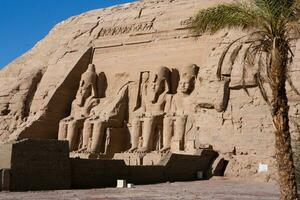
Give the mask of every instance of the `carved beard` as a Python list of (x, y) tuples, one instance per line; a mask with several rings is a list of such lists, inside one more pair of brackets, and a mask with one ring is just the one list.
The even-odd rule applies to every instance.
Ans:
[(86, 100), (91, 94), (91, 90), (89, 86), (88, 88), (80, 89), (77, 94), (76, 97), (77, 105), (81, 107), (84, 106)]
[(84, 102), (84, 98), (83, 95), (78, 95), (76, 98), (77, 105), (79, 106), (83, 106)]
[(158, 99), (158, 95), (159, 97), (158, 93), (160, 92), (154, 91), (150, 90), (152, 91), (148, 93), (148, 98), (152, 103), (156, 103)]

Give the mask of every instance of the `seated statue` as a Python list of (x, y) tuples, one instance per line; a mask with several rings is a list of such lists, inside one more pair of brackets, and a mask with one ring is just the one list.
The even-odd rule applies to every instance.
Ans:
[[(171, 100), (171, 107), (170, 111), (166, 114), (164, 118), (163, 141), (163, 148), (159, 151), (164, 152), (170, 151), (171, 145), (171, 140), (176, 141), (180, 147), (182, 146), (185, 132), (187, 119), (190, 114), (194, 113), (195, 104), (194, 106), (195, 99), (195, 95), (190, 95), (193, 93), (195, 86), (195, 81), (197, 77), (199, 69), (196, 65), (190, 65), (183, 68), (181, 72), (180, 77), (177, 94), (174, 95)], [(173, 139), (171, 138), (174, 133)]]
[[(131, 137), (131, 147), (127, 152), (136, 152), (143, 153), (148, 152), (153, 150), (153, 144), (155, 139), (157, 131), (162, 128), (163, 118), (165, 111), (164, 111), (166, 103), (167, 94), (169, 91), (169, 84), (170, 72), (168, 68), (164, 67), (160, 67), (157, 73), (150, 77), (148, 72), (142, 75), (141, 92), (141, 108), (135, 111), (135, 116), (132, 122)], [(140, 138), (141, 136), (141, 146), (139, 146)]]
[(76, 99), (72, 103), (71, 112), (70, 116), (60, 121), (59, 125), (58, 140), (69, 140), (69, 145), (70, 151), (74, 151), (78, 147), (77, 143), (79, 135), (79, 131), (82, 126), (84, 121), (89, 115), (91, 110), (94, 106), (98, 104), (97, 95), (97, 76), (94, 65), (90, 64), (86, 72), (82, 74), (78, 91), (77, 90)]
[(83, 142), (82, 149), (79, 150), (79, 152), (88, 152), (98, 154), (103, 150), (103, 146), (105, 143), (105, 133), (108, 128), (121, 128), (124, 126), (128, 108), (128, 86), (125, 86), (119, 91), (117, 95), (112, 101), (108, 101), (103, 104), (99, 104), (93, 108), (90, 114), (89, 118), (86, 119), (84, 123), (83, 134)]

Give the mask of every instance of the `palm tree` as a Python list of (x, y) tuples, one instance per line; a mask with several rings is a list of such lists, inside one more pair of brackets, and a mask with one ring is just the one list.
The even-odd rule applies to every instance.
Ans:
[[(222, 79), (222, 68), (225, 56), (231, 52), (230, 56), (235, 58), (237, 53), (239, 53), (240, 46), (230, 51), (236, 44), (248, 46), (242, 56), (245, 62), (252, 60), (256, 61), (257, 69), (256, 79), (264, 99), (268, 102), (271, 107), (271, 112), (273, 123), (275, 127), (275, 139), (276, 157), (278, 168), (280, 191), (280, 200), (298, 199), (295, 171), (289, 126), (289, 111), (288, 100), (286, 90), (286, 82), (289, 82), (293, 89), (295, 89), (288, 74), (288, 68), (293, 59), (292, 42), (296, 39), (300, 29), (299, 19), (300, 15), (300, 0), (254, 0), (250, 1), (236, 2), (225, 4), (221, 4), (199, 11), (192, 22), (193, 31), (199, 35), (205, 32), (214, 33), (222, 29), (229, 28), (239, 28), (245, 31), (245, 36), (239, 38), (230, 43), (223, 53), (220, 59), (217, 74), (218, 78)], [(264, 82), (268, 83), (272, 91), (272, 95), (267, 95), (266, 91), (263, 85)]]

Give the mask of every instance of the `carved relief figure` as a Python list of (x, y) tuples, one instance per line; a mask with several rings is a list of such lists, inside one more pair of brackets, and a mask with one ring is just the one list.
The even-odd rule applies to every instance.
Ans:
[[(132, 122), (131, 139), (131, 147), (129, 152), (133, 152), (137, 151), (142, 153), (151, 151), (153, 148), (155, 137), (157, 138), (157, 135), (155, 135), (162, 127), (164, 112), (165, 114), (165, 109), (167, 94), (169, 92), (170, 72), (168, 68), (164, 67), (160, 67), (157, 74), (152, 74), (151, 78), (148, 73), (142, 74), (141, 89), (141, 100), (142, 98), (141, 108), (135, 111), (135, 116)], [(142, 145), (139, 148), (139, 143)]]
[[(190, 65), (183, 68), (180, 77), (178, 88), (178, 93), (174, 95), (171, 101), (171, 108), (164, 118), (163, 141), (163, 147), (160, 152), (165, 152), (170, 150), (171, 146), (171, 140), (175, 143), (179, 151), (182, 148), (186, 126), (187, 119), (189, 115), (195, 113), (195, 97), (192, 93), (195, 87), (195, 82), (198, 74), (199, 68), (195, 65)], [(173, 131), (174, 133), (173, 139), (172, 139)]]
[(84, 120), (88, 117), (92, 108), (99, 103), (97, 99), (97, 76), (94, 64), (90, 64), (86, 72), (82, 74), (78, 91), (77, 90), (76, 99), (72, 103), (71, 112), (70, 116), (60, 121), (59, 127), (58, 140), (68, 140), (69, 142), (70, 151), (76, 150), (76, 142), (79, 136), (79, 132), (83, 125)]
[(117, 95), (112, 101), (108, 101), (103, 104), (100, 104), (93, 108), (88, 119), (84, 122), (83, 135), (83, 146), (80, 152), (86, 151), (92, 153), (101, 153), (101, 151), (105, 142), (105, 133), (108, 128), (120, 128), (124, 126), (128, 110), (128, 86), (126, 86), (120, 90)]

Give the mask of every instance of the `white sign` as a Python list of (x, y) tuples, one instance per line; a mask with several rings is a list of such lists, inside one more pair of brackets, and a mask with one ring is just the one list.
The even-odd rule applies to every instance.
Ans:
[(125, 180), (117, 180), (117, 188), (126, 188), (127, 186), (127, 181)]
[(258, 172), (260, 173), (264, 172), (268, 172), (268, 165), (266, 164), (259, 163), (259, 167)]

